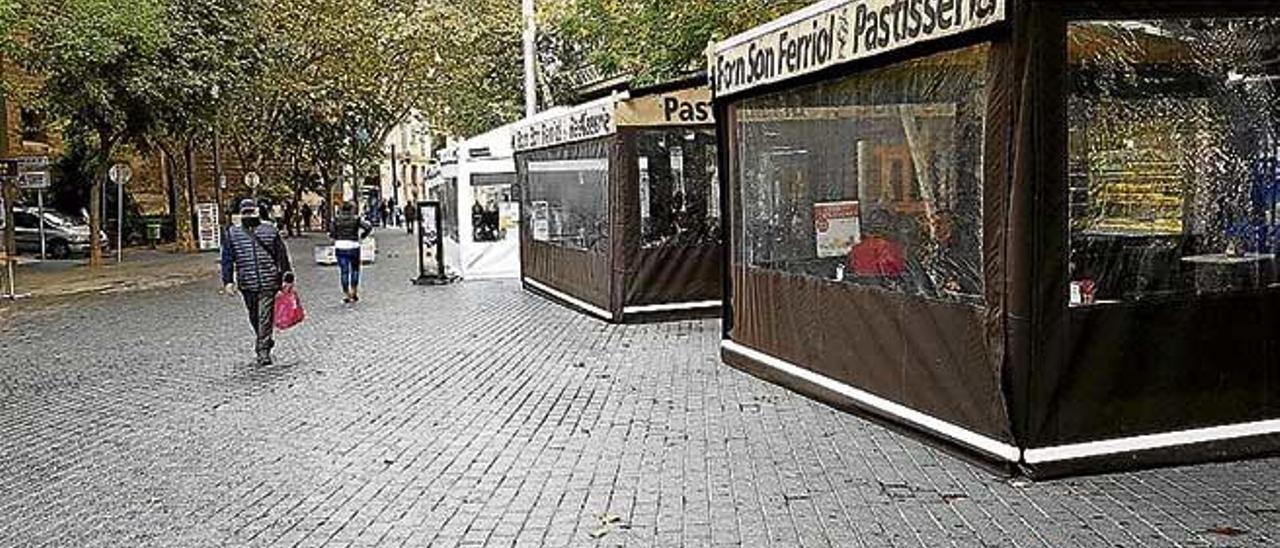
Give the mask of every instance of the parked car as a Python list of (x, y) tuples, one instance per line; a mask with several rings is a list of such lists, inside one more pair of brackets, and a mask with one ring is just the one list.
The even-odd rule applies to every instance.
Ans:
[[(44, 226), (47, 257), (54, 259), (62, 259), (87, 255), (90, 249), (90, 228), (86, 222), (47, 208), (44, 212)], [(40, 212), (38, 208), (30, 207), (15, 207), (15, 238), (18, 251), (38, 254), (41, 248), (40, 231)], [(109, 240), (105, 233), (100, 231), (100, 246), (104, 251), (108, 248)]]

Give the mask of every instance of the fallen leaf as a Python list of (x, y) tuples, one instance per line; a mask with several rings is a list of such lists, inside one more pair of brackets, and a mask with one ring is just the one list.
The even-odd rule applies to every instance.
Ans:
[(1209, 529), (1209, 532), (1218, 535), (1232, 537), (1244, 535), (1248, 533), (1248, 531), (1229, 526), (1220, 526)]
[(589, 536), (594, 539), (598, 539), (603, 537), (609, 533), (609, 529), (606, 525), (605, 527), (601, 527), (594, 530), (589, 533)]
[(606, 525), (618, 522), (622, 520), (621, 516), (610, 513), (597, 514), (597, 518), (601, 523)]

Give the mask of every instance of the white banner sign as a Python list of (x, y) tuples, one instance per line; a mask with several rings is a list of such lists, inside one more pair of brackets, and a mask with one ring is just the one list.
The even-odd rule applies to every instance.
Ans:
[(607, 136), (613, 134), (616, 130), (615, 108), (618, 98), (611, 97), (605, 100), (585, 104), (570, 111), (550, 118), (529, 121), (513, 129), (513, 144), (516, 151), (521, 152)]
[(905, 47), (990, 26), (1006, 20), (1007, 0), (828, 0), (714, 45), (710, 55), (708, 71), (716, 97), (723, 97), (761, 86), (808, 74), (846, 62), (870, 57)]

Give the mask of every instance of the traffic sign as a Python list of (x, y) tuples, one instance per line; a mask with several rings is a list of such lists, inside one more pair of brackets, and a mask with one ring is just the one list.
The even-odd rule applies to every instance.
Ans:
[(132, 171), (129, 165), (121, 163), (113, 165), (109, 172), (109, 174), (111, 181), (120, 186), (126, 185), (130, 180), (132, 176)]
[(17, 187), (21, 189), (34, 190), (41, 190), (50, 188), (50, 178), (48, 172), (30, 172), (19, 174), (17, 181)]
[(14, 158), (6, 162), (5, 170), (10, 178), (17, 178), (17, 188), (34, 190), (47, 189), (50, 185), (50, 159), (46, 156), (26, 156)]
[(261, 182), (260, 177), (256, 172), (249, 172), (244, 175), (244, 181), (246, 185), (252, 189), (257, 189)]

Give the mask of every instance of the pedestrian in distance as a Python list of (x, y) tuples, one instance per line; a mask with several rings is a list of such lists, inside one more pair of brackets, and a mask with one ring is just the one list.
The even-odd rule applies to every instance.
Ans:
[(334, 241), (335, 256), (338, 264), (341, 284), (344, 295), (343, 302), (348, 304), (358, 302), (359, 298), (358, 292), (360, 280), (361, 256), (361, 242), (372, 233), (373, 227), (369, 221), (359, 216), (355, 204), (348, 202), (343, 204), (339, 213), (334, 219), (331, 235)]
[(224, 294), (233, 294), (238, 288), (247, 309), (249, 320), (256, 333), (255, 347), (256, 363), (261, 366), (272, 365), (275, 299), (282, 287), (295, 282), (287, 248), (278, 230), (273, 224), (262, 222), (260, 209), (254, 200), (248, 198), (240, 203), (241, 225), (227, 227), (221, 257), (221, 270)]
[(383, 227), (387, 227), (388, 226), (389, 211), (386, 202), (380, 204), (378, 208), (378, 213), (379, 225)]
[(310, 231), (312, 227), (312, 221), (313, 213), (309, 204), (304, 203), (301, 208), (302, 224), (303, 222), (302, 231), (305, 232)]
[(403, 214), (404, 222), (406, 230), (406, 233), (412, 235), (415, 225), (417, 212), (415, 208), (407, 205), (404, 209)]

